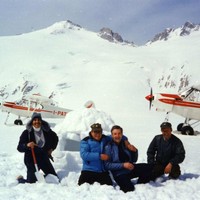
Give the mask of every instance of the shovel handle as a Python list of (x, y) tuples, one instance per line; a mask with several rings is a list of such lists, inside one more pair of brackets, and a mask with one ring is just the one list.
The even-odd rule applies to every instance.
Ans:
[(31, 148), (32, 155), (35, 167), (37, 172), (39, 171), (37, 163), (35, 154), (34, 149), (35, 148)]
[(35, 164), (37, 164), (36, 158), (34, 150), (34, 148), (31, 148), (32, 155), (34, 163)]

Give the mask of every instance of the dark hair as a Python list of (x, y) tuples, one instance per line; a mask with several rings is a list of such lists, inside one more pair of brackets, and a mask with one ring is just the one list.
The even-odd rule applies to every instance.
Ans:
[(120, 129), (123, 134), (123, 128), (119, 127), (121, 126), (115, 125), (111, 128), (111, 134), (113, 130), (116, 129)]
[(41, 113), (34, 112), (32, 115), (31, 120), (31, 124), (33, 121), (33, 120), (37, 118), (38, 119), (41, 121), (42, 121), (42, 118)]
[(160, 126), (161, 130), (165, 128), (170, 128), (172, 131), (172, 127), (171, 123), (167, 122), (163, 122)]

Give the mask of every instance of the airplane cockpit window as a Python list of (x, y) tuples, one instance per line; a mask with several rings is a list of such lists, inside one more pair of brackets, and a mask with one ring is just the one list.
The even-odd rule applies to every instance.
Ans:
[(186, 100), (196, 102), (200, 102), (200, 91), (198, 90), (192, 89), (194, 90), (190, 90), (186, 93), (185, 98)]
[(35, 102), (31, 102), (30, 104), (30, 108), (36, 108), (36, 103)]
[(36, 109), (43, 109), (43, 105), (39, 104), (37, 104)]
[(27, 106), (27, 102), (28, 104), (27, 100), (22, 99), (20, 100), (19, 100), (14, 103), (18, 104), (16, 105)]
[(36, 109), (42, 109), (44, 107), (42, 105), (36, 102), (31, 102), (30, 105), (31, 108)]

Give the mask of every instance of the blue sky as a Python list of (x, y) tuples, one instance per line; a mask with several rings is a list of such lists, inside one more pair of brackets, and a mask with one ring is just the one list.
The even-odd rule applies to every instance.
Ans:
[(140, 45), (145, 43), (154, 37), (157, 33), (161, 32), (166, 28), (176, 28), (182, 26), (187, 21), (188, 21), (198, 24), (200, 23), (200, 0), (0, 0), (0, 35), (13, 35), (32, 31), (47, 27), (53, 24), (53, 23), (65, 20), (70, 20), (75, 23), (81, 25), (82, 27), (92, 31), (97, 32), (103, 27), (110, 27), (114, 32), (118, 32), (124, 39), (128, 40)]

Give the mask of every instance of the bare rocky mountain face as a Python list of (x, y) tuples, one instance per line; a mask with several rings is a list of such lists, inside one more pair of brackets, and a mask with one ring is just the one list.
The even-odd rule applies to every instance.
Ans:
[(104, 39), (110, 41), (108, 42), (112, 42), (124, 44), (135, 46), (136, 45), (132, 42), (126, 41), (128, 40), (123, 40), (122, 36), (117, 33), (113, 32), (110, 28), (102, 28), (99, 33), (99, 36)]

